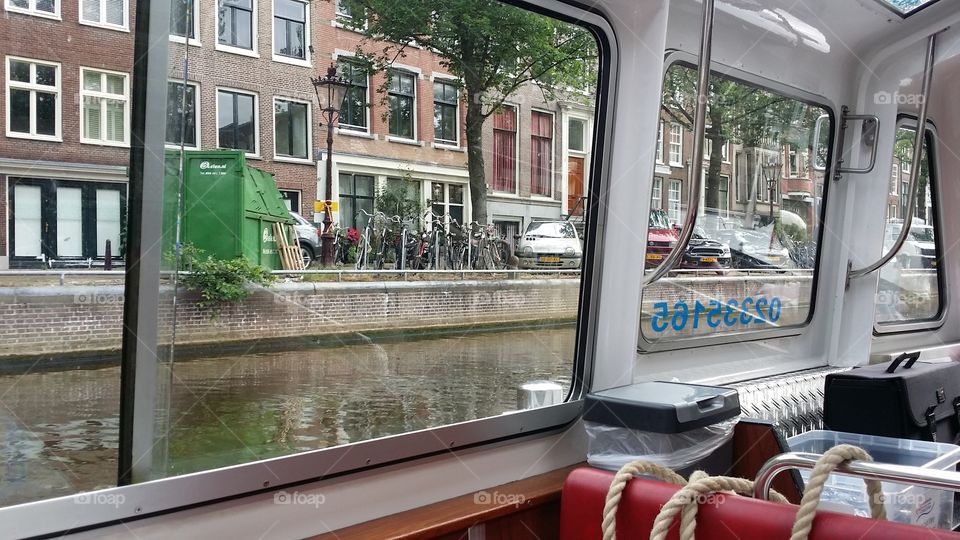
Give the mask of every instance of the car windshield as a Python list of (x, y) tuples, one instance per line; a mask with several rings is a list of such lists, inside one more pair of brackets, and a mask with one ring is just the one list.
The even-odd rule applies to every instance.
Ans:
[(570, 223), (564, 222), (537, 222), (530, 225), (526, 234), (529, 236), (553, 238), (576, 238), (574, 227)]
[(666, 213), (661, 210), (655, 210), (650, 212), (649, 221), (649, 229), (670, 229), (670, 223)]

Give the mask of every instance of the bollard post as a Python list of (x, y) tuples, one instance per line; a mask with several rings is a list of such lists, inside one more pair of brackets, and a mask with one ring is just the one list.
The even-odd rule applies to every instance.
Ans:
[(111, 240), (107, 238), (105, 248), (105, 255), (104, 270), (108, 271), (112, 270), (112, 261)]

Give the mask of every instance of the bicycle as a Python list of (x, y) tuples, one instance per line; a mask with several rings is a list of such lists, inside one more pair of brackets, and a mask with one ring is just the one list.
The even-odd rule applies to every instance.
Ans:
[(367, 266), (367, 259), (369, 254), (372, 229), (377, 212), (371, 214), (360, 208), (360, 212), (367, 216), (367, 223), (359, 239), (356, 250), (356, 259), (355, 266), (356, 270), (364, 270)]

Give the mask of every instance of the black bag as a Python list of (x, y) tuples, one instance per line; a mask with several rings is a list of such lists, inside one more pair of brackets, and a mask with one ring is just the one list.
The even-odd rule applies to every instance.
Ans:
[(832, 430), (880, 436), (941, 442), (956, 444), (960, 433), (960, 362), (933, 363), (917, 362), (920, 352), (902, 354), (889, 365), (872, 365), (826, 376), (824, 399), (824, 420), (827, 427)]

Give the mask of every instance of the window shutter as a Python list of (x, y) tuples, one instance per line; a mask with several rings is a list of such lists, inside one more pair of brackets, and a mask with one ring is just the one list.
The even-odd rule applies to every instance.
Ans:
[(101, 103), (99, 99), (93, 98), (84, 98), (84, 138), (98, 140), (101, 138)]

